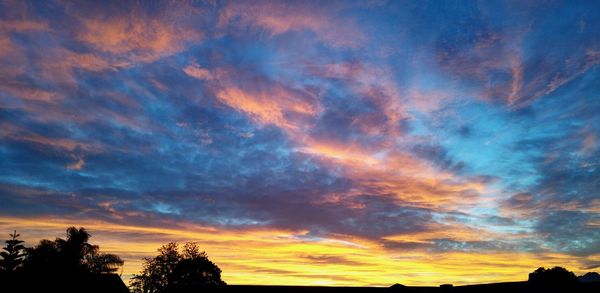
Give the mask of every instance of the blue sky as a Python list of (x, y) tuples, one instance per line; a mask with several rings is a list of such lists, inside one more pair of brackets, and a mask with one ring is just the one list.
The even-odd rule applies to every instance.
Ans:
[[(504, 256), (527, 254), (528, 261), (493, 279), (468, 279), (474, 282), (505, 280), (536, 266), (568, 260), (572, 270), (583, 271), (600, 267), (600, 96), (600, 6), (592, 1), (360, 1), (291, 1), (230, 2), (226, 1), (138, 2), (1, 1), (0, 16), (0, 221), (9, 233), (16, 226), (39, 236), (56, 230), (31, 223), (104, 223), (96, 232), (110, 244), (109, 226), (139, 229), (139, 241), (165, 240), (143, 229), (205, 229), (253, 236), (256, 231), (277, 231), (290, 237), (280, 245), (292, 245), (295, 241), (353, 243), (380, 257), (361, 264), (356, 259), (347, 269), (393, 260), (396, 254), (413, 255), (413, 268), (430, 261), (420, 253), (443, 256), (460, 254)], [(240, 266), (235, 257), (224, 265), (231, 271), (230, 281), (245, 283), (249, 274), (295, 284), (314, 284), (315, 278), (295, 270), (266, 270), (272, 262), (260, 258), (252, 268)], [(331, 271), (324, 284), (386, 284), (398, 276), (348, 280)], [(343, 264), (342, 258), (325, 250), (321, 258), (304, 259), (303, 265)], [(223, 243), (205, 242), (208, 251), (223, 259)], [(439, 273), (460, 281), (466, 278), (460, 270)], [(406, 275), (406, 282), (417, 284), (419, 276)], [(131, 247), (116, 252), (133, 253), (139, 248)]]

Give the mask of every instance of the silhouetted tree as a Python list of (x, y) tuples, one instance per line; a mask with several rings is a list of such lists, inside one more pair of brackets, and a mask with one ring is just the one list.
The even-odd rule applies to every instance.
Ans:
[(206, 288), (212, 288), (227, 285), (221, 278), (221, 271), (218, 266), (209, 260), (205, 252), (200, 252), (196, 243), (186, 243), (180, 253), (177, 243), (169, 243), (159, 248), (159, 255), (153, 258), (145, 258), (143, 270), (140, 275), (134, 276), (131, 283), (131, 288), (133, 292), (143, 293), (188, 292), (199, 292)]
[(562, 287), (577, 284), (578, 280), (575, 274), (562, 267), (556, 267), (548, 269), (541, 267), (529, 274), (528, 282), (536, 286), (545, 287)]
[(11, 239), (5, 241), (6, 245), (3, 249), (4, 251), (0, 252), (1, 259), (0, 260), (0, 270), (7, 271), (13, 271), (17, 269), (22, 265), (23, 261), (25, 248), (22, 244), (24, 241), (17, 239), (20, 235), (16, 233), (16, 229), (12, 234), (9, 234)]
[(184, 245), (182, 257), (175, 267), (174, 272), (176, 291), (196, 291), (202, 288), (211, 287), (218, 287), (226, 284), (221, 279), (221, 270), (212, 262), (208, 259), (207, 255), (204, 251), (200, 252), (197, 244), (192, 242)]
[(86, 271), (87, 267), (85, 261), (85, 257), (97, 251), (98, 247), (88, 243), (90, 235), (84, 228), (69, 227), (67, 230), (67, 239), (57, 238), (55, 241), (57, 249), (61, 255), (61, 259), (66, 269), (80, 271)]
[(83, 257), (85, 258), (85, 263), (90, 272), (99, 274), (106, 273), (115, 273), (119, 268), (123, 266), (124, 262), (121, 258), (113, 254), (109, 254), (101, 253), (95, 251)]
[(109, 273), (114, 272), (125, 263), (117, 255), (109, 254), (99, 253), (99, 246), (88, 243), (90, 235), (84, 228), (69, 227), (67, 230), (67, 239), (58, 238), (54, 241), (46, 240), (41, 240), (39, 245), (33, 248), (28, 249), (25, 268), (31, 271), (44, 272), (52, 272), (61, 271), (65, 273)]
[(43, 239), (36, 247), (28, 248), (26, 250), (26, 258), (24, 261), (24, 269), (30, 272), (48, 272), (62, 270), (63, 268), (63, 263), (59, 251), (55, 242), (47, 239)]

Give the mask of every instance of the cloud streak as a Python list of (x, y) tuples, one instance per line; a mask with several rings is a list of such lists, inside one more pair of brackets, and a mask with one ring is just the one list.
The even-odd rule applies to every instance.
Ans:
[(600, 45), (596, 10), (562, 5), (507, 7), (505, 3), (470, 3), (465, 5), (399, 2), (365, 4), (270, 1), (250, 3), (227, 2), (155, 3), (128, 2), (97, 5), (91, 2), (1, 3), (0, 17), (0, 229), (17, 229), (31, 241), (38, 237), (54, 238), (73, 223), (89, 227), (103, 246), (127, 259), (126, 276), (138, 271), (141, 257), (150, 255), (162, 242), (198, 240), (223, 269), (228, 284), (260, 283), (345, 285), (436, 284), (443, 280), (457, 284), (517, 280), (539, 265), (563, 265), (580, 273), (598, 263), (600, 202), (598, 198), (600, 114), (597, 78)]

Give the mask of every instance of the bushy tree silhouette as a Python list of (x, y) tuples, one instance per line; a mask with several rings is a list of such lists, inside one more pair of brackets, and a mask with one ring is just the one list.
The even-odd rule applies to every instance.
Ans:
[(562, 267), (557, 267), (546, 269), (543, 267), (538, 268), (533, 272), (529, 274), (528, 282), (533, 285), (540, 287), (563, 287), (579, 283), (575, 274)]
[(26, 249), (26, 258), (24, 262), (24, 268), (27, 272), (34, 273), (50, 272), (55, 271), (59, 271), (63, 269), (63, 262), (56, 244), (53, 240), (42, 239), (36, 247)]
[(191, 242), (185, 244), (180, 252), (176, 243), (169, 243), (158, 249), (159, 255), (153, 258), (148, 258), (144, 259), (144, 266), (141, 274), (134, 276), (131, 283), (131, 288), (132, 292), (143, 293), (165, 293), (200, 292), (204, 289), (219, 287), (227, 284), (221, 280), (221, 271), (218, 266), (209, 260), (205, 252), (200, 252), (196, 243)]
[(3, 249), (4, 251), (0, 252), (1, 259), (0, 260), (0, 270), (5, 271), (14, 271), (22, 265), (25, 254), (25, 248), (22, 244), (24, 241), (17, 239), (20, 235), (16, 233), (16, 229), (12, 234), (9, 234), (11, 239), (5, 241), (6, 245)]

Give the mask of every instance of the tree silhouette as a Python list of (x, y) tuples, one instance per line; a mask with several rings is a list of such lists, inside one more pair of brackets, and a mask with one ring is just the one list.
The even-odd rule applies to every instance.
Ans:
[(217, 287), (227, 285), (221, 279), (221, 271), (218, 266), (209, 260), (205, 252), (200, 252), (196, 243), (191, 242), (185, 244), (181, 252), (179, 250), (177, 244), (172, 242), (165, 245), (158, 249), (159, 255), (153, 258), (145, 258), (143, 269), (140, 275), (134, 276), (131, 283), (132, 292), (146, 293), (183, 292), (199, 292), (203, 289)]
[(91, 273), (101, 274), (106, 273), (115, 273), (124, 263), (122, 259), (117, 256), (113, 254), (109, 254), (101, 253), (94, 251), (84, 257), (85, 264)]
[(67, 273), (113, 273), (125, 263), (116, 255), (100, 253), (98, 246), (88, 243), (90, 235), (84, 228), (69, 227), (67, 230), (67, 239), (58, 238), (54, 241), (46, 240), (42, 240), (36, 247), (28, 249), (25, 266), (28, 270), (42, 272), (54, 272), (58, 270)]
[(24, 261), (24, 269), (29, 272), (33, 272), (37, 273), (42, 272), (47, 272), (58, 271), (63, 269), (63, 263), (58, 249), (55, 242), (46, 239), (42, 239), (36, 247), (26, 249), (26, 258)]
[(556, 267), (548, 269), (541, 267), (537, 269), (533, 272), (529, 274), (528, 282), (536, 286), (547, 287), (562, 287), (570, 285), (577, 284), (578, 280), (575, 274), (562, 267)]
[(98, 247), (87, 243), (91, 235), (83, 228), (68, 227), (67, 232), (67, 240), (63, 239), (57, 238), (55, 242), (58, 249), (62, 254), (63, 260), (68, 268), (79, 270), (85, 270), (86, 266), (85, 262), (85, 257), (98, 250)]
[(0, 256), (3, 258), (0, 261), (0, 270), (7, 271), (13, 271), (17, 269), (22, 265), (23, 261), (25, 248), (22, 244), (24, 241), (17, 239), (20, 235), (16, 233), (16, 229), (11, 235), (10, 233), (11, 239), (5, 241), (6, 245), (3, 249), (4, 251), (0, 252)]

